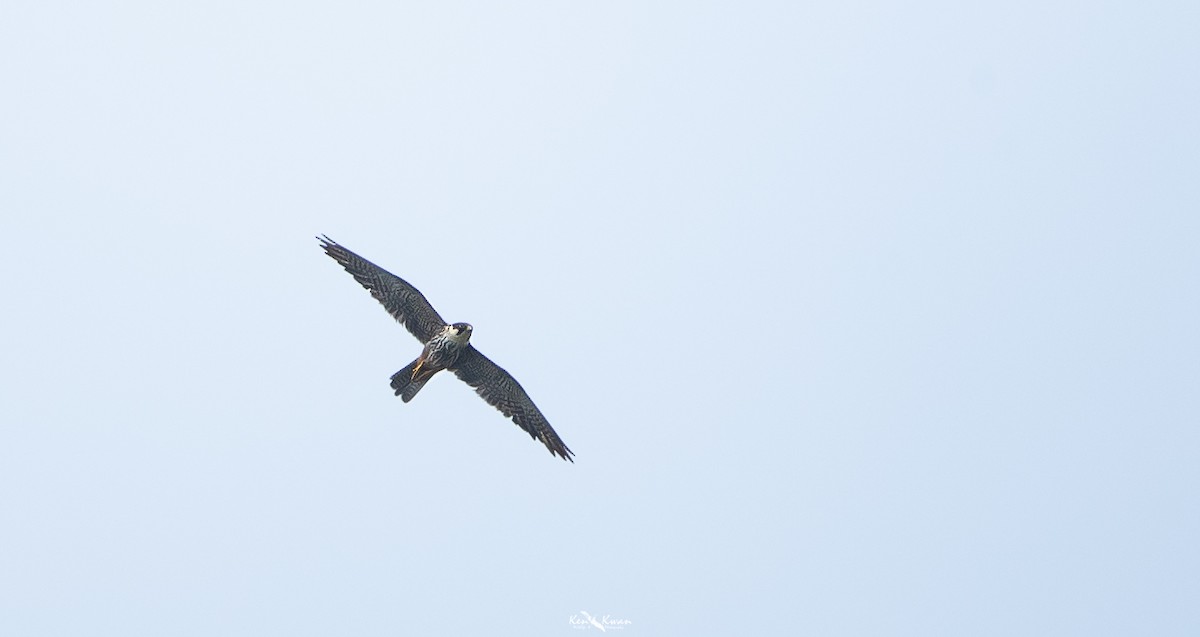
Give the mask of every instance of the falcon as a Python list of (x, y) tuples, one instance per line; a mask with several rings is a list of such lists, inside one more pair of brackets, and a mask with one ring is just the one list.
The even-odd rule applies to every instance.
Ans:
[(409, 283), (356, 254), (325, 236), (320, 236), (321, 247), (379, 301), (390, 314), (425, 346), (417, 358), (391, 377), (391, 388), (406, 403), (411, 401), (426, 383), (439, 372), (447, 369), (474, 389), (478, 395), (513, 421), (533, 438), (543, 443), (552, 454), (573, 462), (573, 452), (569, 450), (525, 391), (512, 375), (483, 355), (469, 343), (474, 328), (468, 323), (446, 323), (421, 292)]

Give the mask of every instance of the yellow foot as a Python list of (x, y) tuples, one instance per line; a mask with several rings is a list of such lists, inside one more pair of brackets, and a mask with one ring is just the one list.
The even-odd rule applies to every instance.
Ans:
[(410, 378), (410, 381), (415, 381), (416, 378), (423, 365), (423, 361), (418, 363), (413, 372)]

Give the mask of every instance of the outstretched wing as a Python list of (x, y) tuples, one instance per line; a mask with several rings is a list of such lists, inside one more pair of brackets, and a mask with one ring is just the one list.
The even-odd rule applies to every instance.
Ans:
[(394, 318), (402, 324), (421, 342), (426, 343), (446, 325), (444, 321), (419, 290), (404, 280), (390, 273), (326, 237), (317, 237), (327, 255), (334, 259), (377, 299)]
[(552, 453), (572, 462), (573, 453), (568, 449), (518, 382), (507, 372), (482, 354), (472, 345), (468, 345), (450, 369), (462, 380), (474, 388), (484, 400), (498, 409), (534, 438), (541, 441)]

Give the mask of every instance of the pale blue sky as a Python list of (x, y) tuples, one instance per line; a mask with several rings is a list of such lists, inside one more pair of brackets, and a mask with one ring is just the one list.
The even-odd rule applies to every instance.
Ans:
[[(16, 3), (0, 8), (0, 207), (5, 219), (0, 496), (0, 631), (14, 635), (579, 635), (567, 618), (582, 611), (631, 621), (620, 635), (1194, 635), (1200, 632), (1200, 335), (1200, 76), (1200, 13), (1194, 3), (541, 3)], [(474, 323), (476, 345), (519, 378), (578, 457), (575, 466), (556, 460), (452, 377), (438, 378), (407, 406), (390, 394), (388, 379), (420, 346), (317, 247), (322, 232), (420, 287), (448, 320)]]

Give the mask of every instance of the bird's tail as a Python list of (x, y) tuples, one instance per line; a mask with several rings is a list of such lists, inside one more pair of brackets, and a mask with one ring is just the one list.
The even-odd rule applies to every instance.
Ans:
[(405, 403), (411, 401), (429, 379), (432, 375), (424, 375), (416, 381), (412, 381), (413, 373), (420, 359), (414, 361), (396, 373), (391, 378), (391, 386), (395, 392), (395, 395), (400, 396)]

